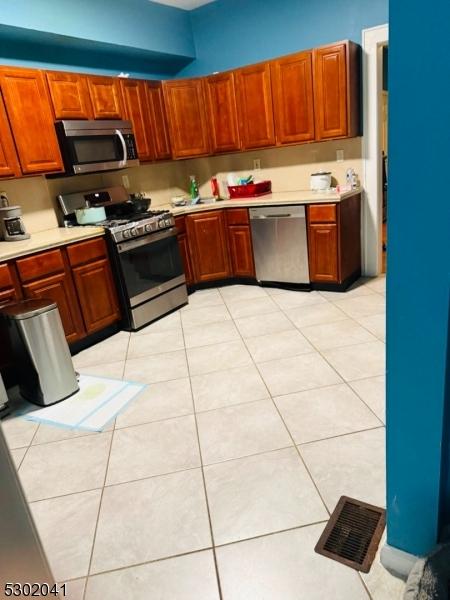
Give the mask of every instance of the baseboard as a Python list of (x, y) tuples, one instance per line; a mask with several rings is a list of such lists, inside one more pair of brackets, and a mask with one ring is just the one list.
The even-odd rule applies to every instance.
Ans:
[(385, 543), (381, 550), (380, 555), (381, 564), (393, 575), (404, 580), (408, 578), (410, 572), (416, 562), (420, 557), (409, 553), (389, 545), (390, 544)]

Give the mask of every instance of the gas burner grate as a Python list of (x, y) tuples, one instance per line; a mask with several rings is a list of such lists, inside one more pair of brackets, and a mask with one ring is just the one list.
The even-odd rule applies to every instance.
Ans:
[(359, 571), (369, 572), (377, 550), (385, 525), (385, 510), (349, 497), (342, 496), (331, 516), (315, 548), (316, 552), (329, 558), (333, 559)]

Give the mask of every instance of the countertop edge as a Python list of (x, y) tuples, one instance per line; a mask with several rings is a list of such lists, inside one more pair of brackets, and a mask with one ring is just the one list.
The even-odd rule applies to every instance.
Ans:
[[(359, 188), (340, 194), (315, 194), (305, 191), (280, 192), (261, 196), (256, 198), (219, 200), (215, 202), (189, 206), (173, 207), (170, 205), (163, 205), (154, 208), (170, 210), (174, 216), (180, 216), (197, 212), (213, 210), (218, 210), (222, 208), (246, 208), (262, 206), (279, 205), (301, 205), (334, 203), (338, 203), (350, 197), (361, 194), (363, 189)], [(302, 195), (307, 197), (301, 197)]]
[[(103, 236), (105, 232), (102, 227), (93, 227), (88, 229), (83, 227), (79, 228), (85, 231), (78, 231), (73, 237), (50, 240), (43, 239), (33, 244), (33, 240), (45, 234), (49, 237), (58, 233), (73, 231), (73, 228), (67, 229), (59, 227), (49, 230), (32, 234), (30, 239), (23, 242), (0, 242), (0, 262), (12, 260), (38, 252), (72, 244), (81, 241)], [(14, 249), (14, 245), (26, 242), (29, 246)], [(8, 248), (5, 252), (1, 246), (3, 244), (8, 244)], [(12, 246), (10, 251), (9, 246)]]

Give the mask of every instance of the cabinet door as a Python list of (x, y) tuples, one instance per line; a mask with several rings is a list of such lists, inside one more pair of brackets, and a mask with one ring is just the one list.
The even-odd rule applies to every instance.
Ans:
[(0, 96), (0, 177), (11, 177), (20, 176), (20, 169), (14, 144), (10, 128), (5, 109), (1, 95)]
[(161, 82), (149, 82), (146, 82), (147, 97), (150, 114), (150, 119), (153, 142), (154, 157), (157, 161), (171, 158), (171, 151), (168, 127), (167, 119)]
[(145, 86), (145, 82), (136, 80), (122, 79), (121, 84), (124, 106), (124, 110), (125, 118), (131, 121), (133, 126), (139, 158), (141, 160), (152, 160), (154, 156), (151, 134), (150, 121), (150, 117)]
[(338, 282), (339, 278), (338, 265), (338, 249), (337, 224), (309, 224), (308, 230), (309, 262), (310, 278), (312, 282)]
[(245, 149), (275, 145), (275, 136), (269, 62), (260, 64), (240, 69), (235, 72), (235, 78), (240, 131), (242, 146)]
[(173, 158), (184, 158), (209, 154), (209, 140), (202, 79), (176, 80), (164, 82), (164, 94), (166, 105)]
[(186, 220), (187, 232), (193, 265), (194, 276), (196, 282), (211, 281), (211, 280), (228, 278), (231, 274), (228, 253), (225, 222), (224, 214), (222, 210), (216, 210), (199, 214), (187, 215)]
[(56, 120), (57, 119), (92, 119), (92, 109), (86, 77), (80, 74), (59, 72), (47, 72), (46, 75)]
[(57, 303), (66, 337), (69, 343), (75, 342), (85, 336), (85, 332), (76, 296), (70, 276), (66, 273), (60, 273), (47, 277), (41, 278), (29, 283), (22, 285), (26, 298), (44, 298), (53, 300)]
[(120, 314), (115, 287), (108, 258), (103, 258), (79, 267), (75, 267), (72, 271), (84, 321), (88, 335), (120, 320)]
[(235, 91), (234, 76), (232, 72), (209, 76), (205, 80), (206, 97), (211, 136), (212, 151), (216, 153), (240, 150), (240, 144)]
[(242, 226), (234, 225), (228, 227), (228, 234), (232, 271), (233, 276), (238, 277), (255, 277), (255, 273), (250, 226)]
[(191, 262), (188, 243), (187, 234), (178, 234), (178, 242), (179, 248), (184, 270), (187, 285), (192, 285), (194, 282), (194, 277)]
[(94, 119), (123, 119), (123, 110), (120, 87), (120, 79), (111, 77), (91, 76), (87, 78), (90, 96), (92, 104)]
[(325, 139), (348, 136), (347, 109), (347, 48), (345, 43), (314, 50), (314, 87), (316, 134), (316, 139)]
[(314, 140), (314, 119), (312, 63), (312, 52), (302, 52), (276, 61), (271, 64), (271, 71), (277, 144), (285, 144), (303, 142)]
[[(0, 265), (0, 308), (8, 304), (21, 298), (21, 293), (13, 267), (7, 264)], [(13, 357), (13, 353), (5, 320), (0, 319), (0, 370), (4, 371), (7, 367), (11, 365)]]
[(44, 74), (40, 71), (28, 69), (8, 68), (0, 68), (0, 86), (16, 146), (21, 167), (23, 174), (36, 174), (63, 170), (62, 162), (54, 125), (54, 119)]

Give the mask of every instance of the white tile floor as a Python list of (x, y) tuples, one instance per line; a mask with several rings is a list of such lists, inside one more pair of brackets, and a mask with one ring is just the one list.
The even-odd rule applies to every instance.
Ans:
[(376, 562), (367, 577), (314, 553), (313, 549), (338, 498), (344, 493), (380, 505), (384, 504), (384, 347), (385, 281), (381, 278), (359, 281), (347, 294), (289, 291), (240, 285), (195, 292), (187, 306), (134, 334), (121, 333), (76, 356), (74, 363), (83, 372), (149, 382), (149, 387), (117, 418), (113, 428), (98, 435), (69, 432), (16, 419), (4, 422), (6, 434), (55, 576), (59, 581), (67, 581), (71, 600), (149, 600), (288, 600), (332, 598), (336, 600), (394, 600), (400, 598), (404, 587)]

